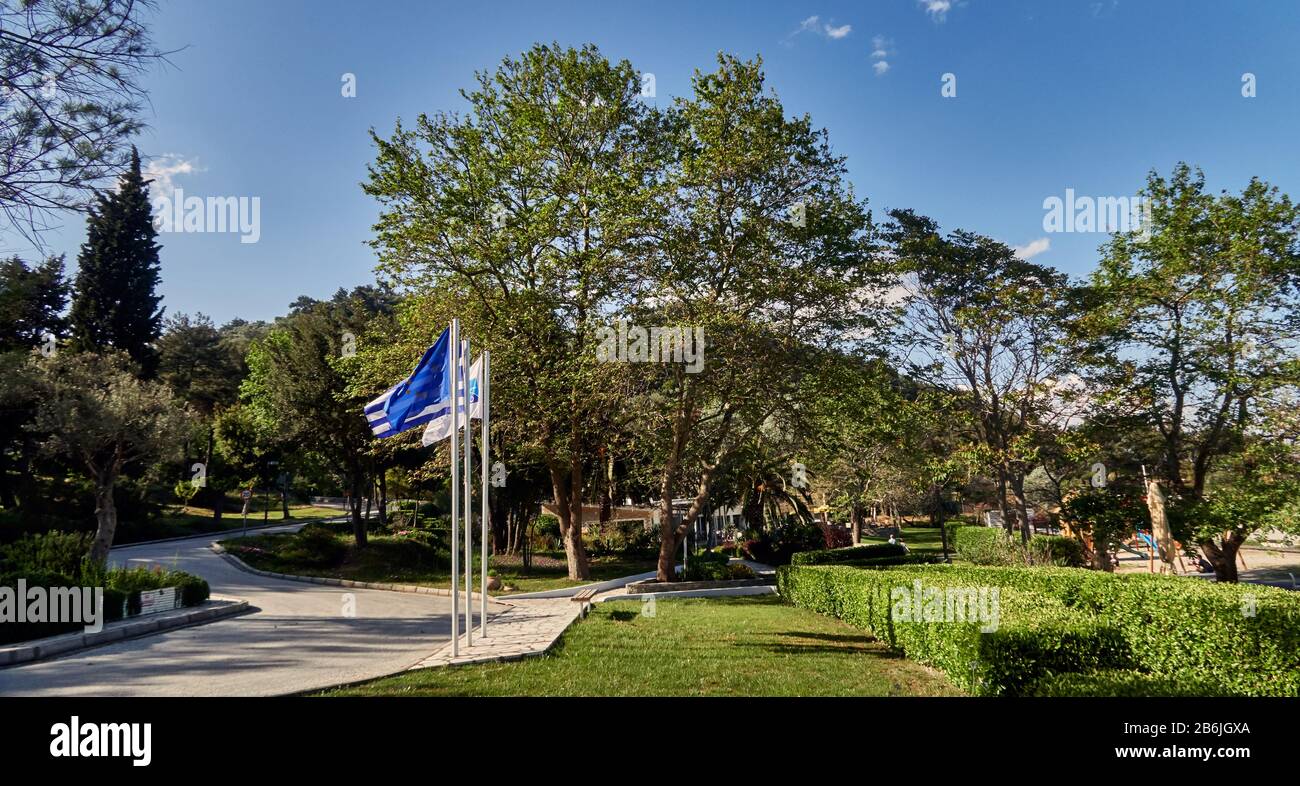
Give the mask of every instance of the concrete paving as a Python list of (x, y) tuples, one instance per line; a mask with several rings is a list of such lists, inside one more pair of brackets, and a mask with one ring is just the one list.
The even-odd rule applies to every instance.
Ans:
[[(247, 615), (99, 647), (58, 659), (0, 669), (0, 695), (137, 696), (249, 696), (293, 693), (391, 674), (425, 660), (450, 640), (450, 598), (445, 596), (323, 586), (262, 577), (238, 569), (209, 548), (213, 534), (183, 540), (113, 549), (110, 559), (114, 564), (136, 565), (161, 564), (200, 575), (209, 582), (214, 597), (247, 599), (253, 611)], [(355, 616), (347, 616), (347, 596), (351, 595)], [(506, 607), (490, 603), (489, 613), (494, 616)]]

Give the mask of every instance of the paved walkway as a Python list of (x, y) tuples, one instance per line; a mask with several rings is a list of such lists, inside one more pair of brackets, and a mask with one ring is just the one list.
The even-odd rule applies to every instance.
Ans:
[(580, 615), (584, 604), (566, 598), (510, 601), (512, 606), (505, 611), (490, 618), (487, 638), (481, 637), (476, 626), (471, 647), (467, 645), (463, 633), (459, 643), (459, 655), (453, 658), (449, 641), (435, 653), (411, 667), (415, 669), (496, 661), (513, 660), (544, 653)]
[[(0, 695), (139, 696), (249, 696), (294, 693), (396, 673), (428, 657), (448, 642), (450, 627), (450, 598), (445, 596), (335, 587), (261, 577), (238, 569), (208, 548), (215, 536), (209, 535), (178, 541), (113, 549), (110, 559), (115, 563), (133, 565), (163, 564), (200, 575), (209, 581), (213, 596), (246, 599), (254, 611), (243, 616), (90, 649), (58, 659), (0, 669)], [(491, 602), (488, 613), (498, 614), (508, 607)]]

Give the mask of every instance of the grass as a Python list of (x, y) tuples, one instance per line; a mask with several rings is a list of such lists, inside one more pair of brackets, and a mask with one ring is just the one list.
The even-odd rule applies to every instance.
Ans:
[[(297, 536), (290, 534), (266, 534), (222, 541), (236, 556), (256, 568), (280, 573), (337, 578), (359, 581), (437, 586), (448, 586), (450, 582), (449, 557), (445, 551), (414, 540), (396, 536), (372, 534), (365, 549), (356, 549), (351, 533), (335, 532), (327, 548), (305, 547)], [(574, 581), (567, 578), (567, 568), (562, 558), (543, 553), (526, 575), (516, 559), (490, 557), (489, 566), (511, 591), (497, 594), (532, 592), (573, 586), (655, 570), (655, 560), (612, 556), (591, 557), (591, 579)], [(478, 556), (476, 552), (473, 570), (478, 575)]]
[[(239, 511), (224, 510), (219, 525), (214, 519), (210, 508), (186, 507), (177, 511), (175, 506), (169, 506), (165, 514), (142, 524), (124, 521), (120, 525), (120, 536), (115, 539), (116, 545), (176, 537), (241, 530), (245, 524)], [(345, 515), (344, 511), (307, 505), (290, 505), (290, 522), (295, 523), (325, 519)], [(268, 522), (263, 522), (263, 513), (260, 509), (256, 513), (249, 511), (248, 527), (261, 526), (265, 523), (279, 523), (283, 521), (281, 508), (277, 505), (266, 511)]]
[[(942, 554), (942, 539), (941, 527), (927, 527), (913, 526), (900, 529), (900, 537), (912, 552)], [(862, 538), (862, 544), (872, 544), (889, 542), (887, 538)], [(952, 553), (952, 544), (950, 543), (948, 552)]]
[(418, 670), (318, 695), (333, 696), (811, 696), (962, 695), (942, 674), (892, 653), (871, 637), (834, 619), (786, 605), (774, 596), (657, 601), (653, 616), (647, 616), (637, 601), (596, 604), (587, 620), (575, 623), (550, 653), (521, 661)]

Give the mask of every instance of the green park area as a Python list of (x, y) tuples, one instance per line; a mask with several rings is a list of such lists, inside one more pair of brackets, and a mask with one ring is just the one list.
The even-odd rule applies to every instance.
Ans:
[(570, 629), (556, 648), (543, 656), (522, 661), (416, 671), (324, 694), (342, 696), (813, 696), (962, 695), (940, 673), (903, 658), (869, 635), (835, 620), (767, 597), (705, 600), (665, 600), (649, 608), (638, 602), (600, 603), (586, 620)]
[[(199, 296), (164, 304), (163, 276), (201, 267), (157, 220), (156, 201), (170, 185), (136, 144), (146, 93), (132, 80), (164, 57), (130, 18), (103, 33), (120, 44), (87, 94), (42, 99), (38, 83), (5, 97), (23, 103), (0, 147), (37, 152), (34, 172), (0, 184), (4, 218), (73, 209), (76, 258), (34, 252), (0, 259), (0, 588), (108, 586), (127, 610), (169, 581), (202, 604), (210, 589), (202, 576), (110, 570), (116, 546), (195, 535), (188, 565), (205, 565), (209, 535), (248, 566), (276, 573), (443, 587), (450, 584), (456, 517), (466, 513), (498, 596), (569, 588), (646, 573), (662, 588), (685, 580), (709, 590), (773, 585), (772, 596), (596, 603), (548, 655), (524, 661), (412, 672), (339, 692), (374, 695), (1298, 695), (1300, 688), (1300, 405), (1300, 207), (1282, 189), (1289, 172), (1204, 171), (1168, 152), (1135, 154), (1111, 180), (1134, 197), (1142, 223), (1106, 227), (1069, 270), (1044, 261), (1047, 237), (1023, 247), (973, 209), (991, 185), (925, 204), (884, 204), (910, 191), (853, 177), (860, 127), (811, 115), (759, 55), (717, 53), (679, 72), (671, 100), (646, 100), (642, 67), (596, 46), (541, 42), (464, 65), (435, 105), (422, 86), (401, 118), (386, 108), (329, 148), (352, 151), (339, 202), (366, 201), (348, 242), (374, 275), (324, 278), (314, 258), (255, 257), (302, 270), (272, 307), (213, 321)], [(467, 381), (491, 403), (461, 436), (434, 416), (454, 408), (452, 323), (470, 349), (465, 369), (489, 354), (491, 375)], [(0, 57), (21, 82), (41, 72), (49, 54)], [(1048, 229), (1052, 200), (1017, 198), (1036, 207), (1016, 225)], [(270, 606), (305, 585), (250, 584)], [(19, 15), (61, 26), (81, 5)], [(251, 275), (221, 284), (246, 296), (269, 288)], [(281, 225), (266, 227), (279, 255), (295, 247)], [(107, 130), (79, 128), (85, 117), (116, 118)], [(474, 476), (465, 482), (446, 434)]]

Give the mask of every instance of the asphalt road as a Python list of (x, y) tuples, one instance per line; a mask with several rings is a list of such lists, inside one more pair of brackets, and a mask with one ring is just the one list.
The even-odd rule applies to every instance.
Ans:
[[(217, 536), (207, 535), (178, 541), (113, 549), (110, 561), (130, 565), (160, 563), (202, 576), (209, 582), (213, 596), (247, 599), (253, 613), (91, 649), (53, 660), (0, 669), (0, 695), (135, 696), (246, 696), (286, 694), (390, 674), (424, 659), (450, 638), (450, 598), (444, 596), (332, 587), (265, 578), (237, 569), (208, 548)], [(347, 594), (354, 595), (355, 617), (344, 614)], [(489, 614), (504, 607), (489, 605)]]

